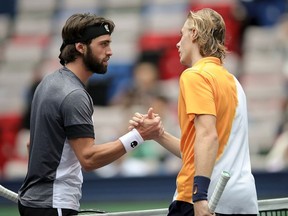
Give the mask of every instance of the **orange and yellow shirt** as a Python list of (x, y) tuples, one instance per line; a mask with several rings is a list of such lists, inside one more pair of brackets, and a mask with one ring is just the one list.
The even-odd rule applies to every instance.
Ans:
[(209, 199), (223, 170), (230, 172), (231, 177), (223, 193), (216, 210), (220, 213), (227, 214), (231, 214), (235, 213), (240, 214), (258, 214), (257, 198), (254, 180), (251, 170), (248, 139), (248, 124), (246, 102), (246, 96), (241, 86), (235, 77), (226, 70), (221, 64), (220, 59), (213, 57), (207, 57), (200, 60), (190, 68), (187, 69), (181, 74), (179, 84), (180, 88), (178, 102), (178, 108), (179, 122), (181, 130), (181, 138), (180, 147), (182, 159), (182, 167), (177, 177), (177, 188), (174, 199), (192, 203), (192, 190), (195, 171), (194, 162), (194, 150), (193, 146), (195, 139), (195, 134), (194, 117), (198, 114), (207, 114), (216, 116), (216, 127), (218, 134), (219, 147), (215, 166), (211, 177), (211, 181), (208, 192), (208, 199)]

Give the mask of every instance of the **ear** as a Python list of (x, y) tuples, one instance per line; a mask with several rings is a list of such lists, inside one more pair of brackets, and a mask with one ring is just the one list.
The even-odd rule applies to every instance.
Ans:
[(193, 27), (190, 31), (190, 33), (192, 41), (195, 41), (198, 37), (198, 31), (194, 28)]
[(82, 43), (78, 42), (79, 43), (75, 43), (75, 46), (76, 50), (82, 54), (84, 53), (86, 49), (86, 45)]

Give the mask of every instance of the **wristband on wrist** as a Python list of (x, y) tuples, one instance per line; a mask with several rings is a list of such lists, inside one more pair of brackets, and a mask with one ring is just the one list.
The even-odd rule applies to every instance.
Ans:
[(196, 202), (202, 200), (207, 200), (208, 188), (210, 184), (210, 179), (208, 177), (202, 176), (196, 176), (194, 177), (193, 194), (193, 202)]
[(144, 142), (143, 138), (142, 137), (136, 129), (134, 127), (134, 129), (119, 138), (119, 139), (122, 143), (127, 153), (131, 151)]

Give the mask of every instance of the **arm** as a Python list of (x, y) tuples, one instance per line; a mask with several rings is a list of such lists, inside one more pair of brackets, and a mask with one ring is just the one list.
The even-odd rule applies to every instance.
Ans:
[[(206, 177), (210, 179), (213, 170), (217, 155), (218, 147), (218, 137), (216, 127), (216, 117), (212, 115), (196, 115), (194, 121), (196, 132), (196, 136), (194, 145), (194, 149), (195, 159), (194, 157), (195, 165), (195, 176), (202, 176)], [(194, 209), (195, 215), (211, 215), (208, 206), (208, 200), (201, 200), (194, 203)]]
[[(181, 158), (180, 147), (180, 139), (170, 134), (163, 129), (163, 131), (161, 131), (161, 129), (159, 134), (152, 134), (153, 131), (149, 130), (147, 130), (152, 138), (157, 142), (173, 154), (178, 157)], [(147, 115), (139, 114), (141, 113), (135, 113), (134, 117), (128, 122), (130, 123), (129, 130), (133, 130), (131, 129), (136, 128), (138, 129), (142, 127), (146, 128), (147, 123), (148, 119), (159, 118), (159, 116), (158, 115), (153, 113), (153, 108), (149, 108)]]
[[(118, 159), (126, 153), (125, 147), (119, 139), (114, 141), (102, 144), (95, 144), (94, 138), (76, 138), (74, 139), (69, 139), (69, 143), (73, 149), (80, 163), (84, 170), (89, 171), (99, 168), (108, 164)], [(138, 132), (143, 139), (143, 140), (147, 140), (151, 139), (156, 136), (156, 137), (163, 133), (162, 129), (162, 125), (159, 117), (151, 119), (147, 119), (145, 127), (141, 127), (137, 128)]]
[(102, 144), (95, 144), (94, 135), (94, 130), (92, 118), (93, 112), (93, 106), (86, 92), (80, 89), (74, 91), (67, 96), (61, 105), (60, 110), (64, 122), (66, 135), (68, 138), (69, 143), (84, 170), (90, 171), (106, 165), (118, 159), (126, 153), (126, 150), (129, 151), (133, 149), (143, 142), (143, 140), (147, 140), (151, 139), (155, 136), (160, 136), (163, 132), (160, 117), (156, 117), (152, 119), (147, 119), (147, 124), (143, 127), (137, 128), (137, 131), (130, 131), (125, 135), (116, 140)]
[(196, 115), (194, 120), (196, 132), (196, 136), (194, 145), (195, 161), (195, 176), (198, 175), (205, 176), (210, 178), (213, 170), (217, 155), (218, 147), (218, 137), (216, 127), (216, 117), (212, 115)]
[(179, 139), (165, 131), (161, 137), (155, 139), (156, 143), (157, 142), (173, 154), (178, 157), (181, 158), (180, 147), (180, 139)]
[(103, 144), (95, 144), (93, 138), (76, 138), (78, 139), (73, 139), (69, 140), (69, 143), (72, 147), (81, 165), (85, 171), (91, 171), (98, 168), (102, 167), (118, 159), (126, 153), (125, 149), (120, 140), (118, 140), (111, 142)]

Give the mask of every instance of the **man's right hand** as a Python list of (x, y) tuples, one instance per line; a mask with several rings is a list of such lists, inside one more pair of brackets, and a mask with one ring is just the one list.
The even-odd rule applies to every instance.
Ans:
[(147, 114), (145, 114), (135, 113), (135, 114), (129, 122), (130, 125), (128, 129), (131, 130), (134, 128), (138, 131), (144, 140), (148, 140), (155, 139), (160, 137), (164, 134), (164, 130), (160, 116), (154, 113), (153, 112), (153, 108), (149, 108)]

